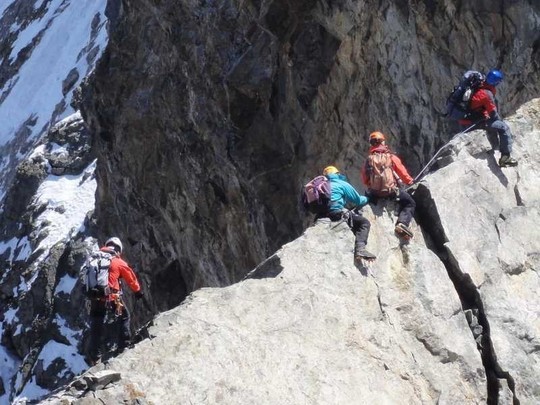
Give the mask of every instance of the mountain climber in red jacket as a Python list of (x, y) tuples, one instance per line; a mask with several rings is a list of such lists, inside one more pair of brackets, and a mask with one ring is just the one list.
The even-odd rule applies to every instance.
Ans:
[(385, 143), (385, 137), (383, 133), (376, 131), (371, 133), (369, 137), (370, 147), (368, 158), (362, 168), (361, 174), (362, 180), (367, 189), (368, 196), (377, 198), (396, 198), (399, 202), (400, 208), (395, 229), (396, 234), (407, 239), (412, 238), (413, 234), (409, 227), (411, 221), (414, 215), (416, 204), (412, 197), (403, 189), (402, 185), (409, 185), (413, 184), (413, 179), (410, 175), (398, 156), (392, 153), (389, 148)]
[(509, 127), (498, 114), (498, 108), (496, 98), (496, 86), (500, 84), (504, 78), (503, 72), (493, 69), (486, 76), (484, 81), (471, 97), (468, 109), (472, 111), (469, 119), (458, 121), (464, 127), (469, 127), (475, 122), (480, 121), (473, 129), (482, 129), (486, 130), (490, 142), (495, 148), (498, 143), (500, 150), (501, 156), (499, 160), (499, 166), (504, 167), (508, 167), (517, 166), (517, 160), (511, 157), (512, 147), (512, 135)]
[(90, 296), (91, 301), (90, 318), (90, 364), (96, 364), (101, 359), (102, 353), (103, 335), (106, 316), (109, 312), (115, 319), (113, 330), (107, 331), (107, 336), (112, 334), (117, 346), (117, 354), (122, 352), (127, 346), (131, 345), (130, 314), (122, 298), (122, 291), (120, 279), (124, 280), (134, 293), (136, 298), (140, 299), (144, 296), (137, 278), (131, 267), (121, 258), (123, 246), (119, 238), (113, 237), (107, 240), (105, 244), (99, 251), (107, 253), (111, 256), (108, 272), (108, 285), (109, 289), (104, 296)]

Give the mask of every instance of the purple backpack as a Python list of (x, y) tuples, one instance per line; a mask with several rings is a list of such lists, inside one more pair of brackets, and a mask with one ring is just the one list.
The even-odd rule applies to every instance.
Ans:
[(316, 177), (306, 184), (303, 189), (302, 200), (305, 209), (310, 212), (316, 214), (321, 214), (327, 212), (328, 210), (331, 199), (331, 186), (329, 181), (326, 177), (321, 175)]

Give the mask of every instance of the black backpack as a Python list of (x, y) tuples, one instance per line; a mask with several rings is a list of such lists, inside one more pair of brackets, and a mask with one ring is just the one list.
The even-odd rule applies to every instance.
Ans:
[(478, 89), (485, 79), (483, 74), (479, 72), (470, 70), (463, 75), (458, 85), (454, 87), (454, 88), (447, 99), (446, 106), (446, 116), (454, 120), (469, 119), (473, 111), (469, 109), (469, 104), (471, 97), (477, 89)]

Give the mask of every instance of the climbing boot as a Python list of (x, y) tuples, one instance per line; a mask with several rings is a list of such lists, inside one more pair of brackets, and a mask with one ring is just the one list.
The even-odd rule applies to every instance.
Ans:
[(410, 228), (405, 225), (402, 223), (397, 223), (395, 227), (395, 232), (398, 236), (402, 237), (407, 240), (411, 240), (414, 235)]
[(509, 155), (502, 155), (499, 160), (499, 166), (502, 167), (514, 167), (518, 165), (518, 164), (517, 160), (516, 160)]
[(363, 260), (372, 261), (376, 259), (375, 255), (364, 248), (360, 248), (362, 249), (357, 249), (355, 253), (355, 261), (359, 262)]

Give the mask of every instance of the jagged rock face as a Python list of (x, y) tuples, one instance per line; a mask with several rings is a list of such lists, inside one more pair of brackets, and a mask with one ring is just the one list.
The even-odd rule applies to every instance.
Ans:
[[(300, 185), (330, 161), (350, 173), (354, 183), (365, 149), (365, 135), (375, 128), (384, 130), (413, 172), (452, 131), (437, 115), (444, 104), (445, 93), (472, 59), (480, 70), (497, 65), (507, 73), (507, 83), (500, 87), (506, 112), (538, 92), (538, 6), (521, 2), (427, 2), (411, 5), (370, 2), (228, 2), (223, 3), (110, 1), (109, 16), (113, 23), (113, 40), (94, 81), (84, 91), (84, 115), (89, 119), (99, 158), (98, 236), (120, 235), (126, 243), (128, 260), (146, 273), (143, 281), (154, 307), (136, 313), (136, 326), (155, 312), (172, 307), (198, 286), (228, 284), (239, 279), (260, 260), (299, 233), (304, 224), (295, 200)], [(79, 119), (49, 132), (51, 143), (28, 156), (30, 147), (57, 118), (69, 115), (73, 90), (91, 68), (104, 43), (103, 1), (92, 1), (81, 12), (76, 1), (16, 0), (0, 4), (0, 86), (0, 122), (10, 124), (0, 128), (1, 185), (16, 179), (4, 202), (2, 219), (1, 286), (0, 399), (29, 396), (34, 398), (64, 383), (87, 367), (82, 358), (84, 315), (82, 292), (76, 276), (85, 256), (96, 240), (85, 238), (91, 221), (82, 226), (84, 215), (72, 221), (71, 203), (90, 194), (93, 168), (84, 126)], [(411, 245), (413, 260), (404, 248), (400, 254), (390, 233), (391, 219), (373, 228), (371, 244), (390, 257), (375, 268), (383, 282), (392, 279), (378, 301), (392, 323), (404, 324), (406, 337), (392, 337), (402, 348), (411, 345), (422, 362), (420, 367), (404, 359), (398, 364), (412, 367), (416, 394), (403, 387), (404, 397), (429, 399), (469, 395), (476, 401), (537, 398), (533, 379), (521, 364), (526, 353), (535, 354), (537, 336), (518, 319), (510, 332), (494, 334), (508, 318), (508, 312), (491, 310), (501, 305), (479, 279), (465, 277), (460, 296), (471, 336), (461, 352), (443, 336), (435, 313), (402, 304), (413, 294), (422, 305), (438, 295), (451, 296), (446, 284), (439, 290), (416, 279), (413, 285), (426, 292), (408, 294), (407, 265), (441, 268), (434, 255)], [(444, 226), (451, 227), (452, 221), (440, 217), (425, 186), (417, 191), (437, 229), (426, 239), (457, 282), (477, 255), (486, 264), (481, 252), (468, 252), (456, 241), (453, 246), (463, 257), (448, 256)], [(82, 185), (74, 201), (44, 203), (31, 195), (54, 183)], [(525, 241), (504, 241), (526, 249), (519, 257), (501, 256), (501, 261), (519, 273), (522, 259), (527, 256), (525, 269), (534, 268), (534, 249)], [(497, 228), (514, 230), (530, 212), (511, 212)], [(516, 189), (516, 201), (534, 201), (534, 184), (529, 180)], [(449, 371), (459, 381), (445, 382), (432, 375), (416, 378), (419, 369), (426, 373)], [(471, 346), (480, 345), (484, 371), (472, 371), (479, 355), (468, 352)], [(279, 273), (278, 254), (257, 272)], [(423, 315), (435, 325), (433, 335), (416, 324)], [(519, 348), (516, 360), (509, 355), (507, 342), (515, 339)], [(452, 330), (452, 340), (463, 337), (462, 319)], [(451, 298), (441, 313), (460, 312)], [(67, 224), (74, 232), (56, 233), (55, 223)], [(46, 69), (51, 53), (61, 62), (55, 69)], [(385, 209), (381, 205), (369, 216), (374, 222)], [(518, 173), (524, 178), (532, 177), (527, 166)], [(341, 367), (338, 356), (324, 364)], [(28, 158), (15, 172), (16, 163), (24, 156)], [(533, 295), (526, 308), (536, 308)], [(438, 361), (453, 364), (441, 370)], [(127, 386), (131, 397), (141, 394)], [(366, 311), (367, 325), (375, 317)], [(69, 175), (47, 180), (48, 175)], [(427, 351), (438, 360), (429, 362)], [(53, 213), (54, 221), (43, 215)]]
[(454, 162), (431, 175), (426, 182), (427, 191), (420, 192), (422, 202), (433, 200), (437, 210), (429, 209), (426, 203), (419, 210), (431, 214), (423, 231), (436, 230), (436, 245), (441, 254), (447, 257), (448, 268), (469, 298), (480, 309), (492, 340), (483, 349), (493, 353), (493, 372), (497, 377), (506, 379), (520, 403), (537, 403), (540, 399), (540, 320), (539, 278), (540, 260), (539, 242), (540, 238), (540, 183), (536, 175), (540, 153), (540, 98), (518, 109), (510, 124), (515, 136), (514, 153), (520, 160), (518, 169), (500, 169), (496, 163), (498, 152), (493, 156), (489, 143), (481, 131), (475, 131), (462, 137), (443, 160)]
[(85, 298), (79, 280), (79, 271), (95, 241), (88, 237), (92, 226), (86, 215), (93, 208), (95, 185), (93, 156), (90, 149), (90, 137), (79, 114), (74, 114), (53, 127), (33, 154), (18, 167), (15, 180), (7, 194), (0, 219), (2, 242), (0, 297), (0, 356), (3, 366), (0, 403), (10, 403), (19, 393), (24, 397), (35, 397), (35, 391), (40, 395), (70, 381), (87, 367), (80, 352), (84, 350), (83, 333), (86, 329)]
[[(194, 293), (183, 306), (157, 316), (149, 332), (153, 337), (111, 362), (106, 368), (122, 375), (118, 383), (88, 395), (107, 403), (120, 403), (127, 399), (128, 390), (149, 403), (308, 403), (312, 404), (333, 403), (486, 403), (486, 380), (480, 357), (454, 288), (437, 256), (425, 248), (420, 236), (410, 247), (402, 246), (387, 230), (392, 228), (392, 217), (377, 218), (378, 232), (371, 239), (382, 259), (370, 270), (356, 268), (352, 259), (353, 236), (344, 222), (338, 225), (322, 222), (311, 228), (300, 238), (284, 247), (253, 272), (248, 280), (223, 289), (202, 289)], [(49, 403), (72, 403), (68, 395), (53, 397)], [(71, 394), (76, 396), (89, 386), (72, 385)]]
[[(540, 402), (538, 353), (540, 300), (538, 296), (538, 218), (540, 191), (531, 169), (540, 163), (540, 98), (519, 109), (509, 122), (516, 136), (515, 155), (521, 159), (519, 167), (501, 169), (494, 163), (498, 156), (480, 130), (460, 136), (451, 142), (437, 163), (439, 170), (429, 175), (412, 191), (418, 204), (417, 220), (411, 225), (416, 237), (405, 245), (392, 234), (397, 203), (385, 200), (362, 209), (372, 226), (367, 247), (379, 257), (370, 267), (355, 267), (352, 256), (353, 236), (345, 224), (321, 221), (255, 268), (244, 281), (225, 288), (203, 288), (193, 293), (181, 306), (157, 316), (148, 330), (149, 338), (108, 363), (95, 368), (43, 403), (75, 404), (87, 400), (117, 403), (136, 400), (145, 403), (251, 403), (398, 403), (483, 404), (536, 403)], [(104, 388), (103, 381), (114, 381)]]
[(0, 5), (0, 197), (2, 204), (0, 211), (0, 365), (0, 404), (9, 403), (17, 397), (33, 399), (69, 381), (87, 367), (80, 353), (84, 346), (83, 331), (86, 325), (84, 299), (78, 279), (80, 266), (96, 241), (87, 239), (92, 223), (86, 216), (94, 207), (95, 179), (93, 175), (95, 158), (90, 149), (90, 134), (72, 104), (76, 90), (100, 57), (107, 40), (105, 10), (106, 0), (97, 0), (83, 3), (75, 0), (1, 0)]
[(388, 134), (391, 146), (399, 152), (414, 173), (453, 131), (442, 116), (446, 95), (462, 72), (471, 67), (484, 70), (497, 65), (507, 73), (507, 81), (501, 87), (503, 111), (510, 111), (539, 91), (540, 78), (538, 74), (539, 4), (522, 1), (507, 3), (434, 1), (408, 5), (392, 2), (228, 1), (217, 4), (197, 1), (123, 2), (110, 10), (112, 25), (110, 45), (84, 95), (83, 113), (97, 137), (98, 169), (97, 216), (102, 238), (113, 232), (129, 241), (128, 256), (145, 275), (145, 283), (153, 293), (156, 310), (175, 306), (190, 290), (205, 285), (221, 285), (236, 281), (258, 262), (301, 231), (305, 225), (296, 197), (301, 185), (330, 162), (349, 172), (354, 183), (367, 147), (366, 134), (378, 128)]

